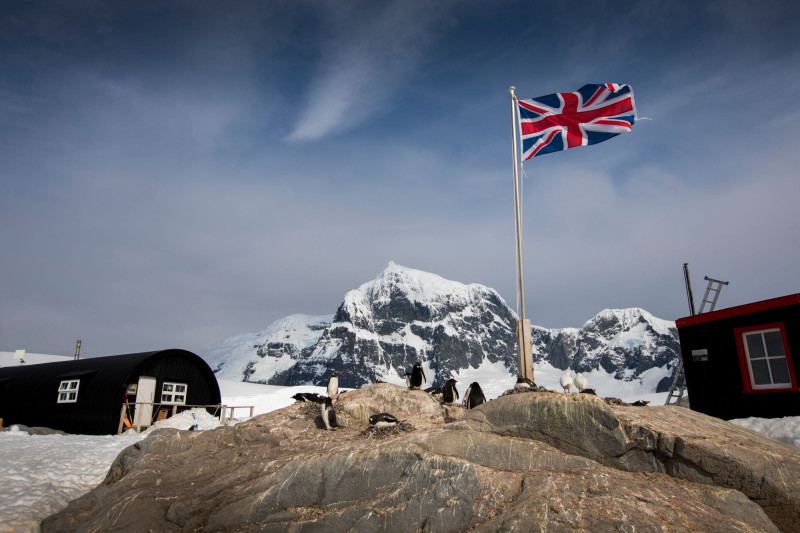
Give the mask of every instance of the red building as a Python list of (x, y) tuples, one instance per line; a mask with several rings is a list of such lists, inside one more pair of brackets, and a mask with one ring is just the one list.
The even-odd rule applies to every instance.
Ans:
[(687, 387), (691, 409), (724, 419), (752, 417), (774, 418), (800, 415), (800, 391), (798, 375), (800, 368), (800, 293), (678, 319), (676, 323), (679, 333)]

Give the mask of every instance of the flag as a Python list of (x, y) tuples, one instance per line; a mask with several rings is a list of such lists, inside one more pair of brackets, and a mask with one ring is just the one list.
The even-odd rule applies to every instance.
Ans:
[(628, 85), (612, 84), (589, 84), (572, 93), (557, 93), (527, 100), (518, 100), (519, 122), (522, 144), (522, 157), (523, 161), (533, 157), (570, 148), (602, 142), (621, 133), (629, 133), (636, 119), (636, 111), (632, 89)]

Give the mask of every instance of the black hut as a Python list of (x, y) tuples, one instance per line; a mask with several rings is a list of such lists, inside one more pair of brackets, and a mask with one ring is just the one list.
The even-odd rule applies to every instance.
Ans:
[[(116, 434), (123, 421), (144, 427), (150, 426), (154, 418), (167, 416), (193, 406), (219, 406), (221, 399), (218, 383), (208, 364), (194, 353), (179, 348), (149, 352), (0, 368), (0, 415), (4, 425), (17, 424), (48, 427), (78, 434)], [(124, 415), (122, 407), (127, 401), (130, 409)]]
[(691, 409), (724, 419), (753, 417), (774, 418), (800, 415), (800, 308), (800, 293), (678, 319), (676, 323), (679, 333), (687, 387)]

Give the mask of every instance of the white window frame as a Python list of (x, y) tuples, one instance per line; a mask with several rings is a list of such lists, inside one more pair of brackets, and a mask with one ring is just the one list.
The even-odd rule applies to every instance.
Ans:
[(162, 384), (161, 397), (161, 404), (172, 405), (185, 405), (188, 391), (188, 384), (176, 382), (165, 382)]
[(78, 394), (80, 383), (79, 378), (74, 380), (63, 380), (60, 382), (58, 390), (57, 403), (76, 403), (78, 398)]
[[(766, 327), (762, 329), (748, 329), (741, 331), (740, 335), (748, 370), (751, 390), (792, 389), (794, 385), (792, 373), (792, 367), (789, 360), (789, 353), (782, 327)], [(770, 383), (766, 384), (756, 384), (748, 340), (748, 336), (758, 335), (762, 341), (765, 357), (760, 357), (756, 360), (767, 362), (767, 368), (769, 372)], [(787, 366), (788, 376), (788, 382), (774, 383), (770, 361), (782, 358)], [(777, 355), (768, 353), (766, 343), (763, 336), (767, 333), (776, 333), (780, 336), (783, 349), (783, 353)]]

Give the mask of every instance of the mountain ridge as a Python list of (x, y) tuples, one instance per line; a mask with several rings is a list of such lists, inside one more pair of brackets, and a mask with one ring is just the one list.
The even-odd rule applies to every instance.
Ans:
[[(259, 333), (238, 335), (211, 347), (201, 354), (220, 378), (280, 385), (324, 384), (331, 370), (339, 371), (340, 386), (357, 387), (378, 380), (401, 384), (405, 374), (417, 360), (424, 363), (430, 384), (440, 384), (464, 369), (502, 362), (513, 378), (518, 369), (515, 327), (516, 315), (495, 290), (480, 284), (465, 284), (391, 262), (377, 277), (346, 293), (334, 315), (291, 315), (278, 320)], [(579, 327), (549, 329), (532, 325), (534, 363), (546, 361), (556, 368), (586, 372), (599, 368), (621, 380), (636, 380), (647, 370), (664, 367), (665, 375), (681, 355), (675, 323), (661, 319), (640, 308), (602, 310)]]

